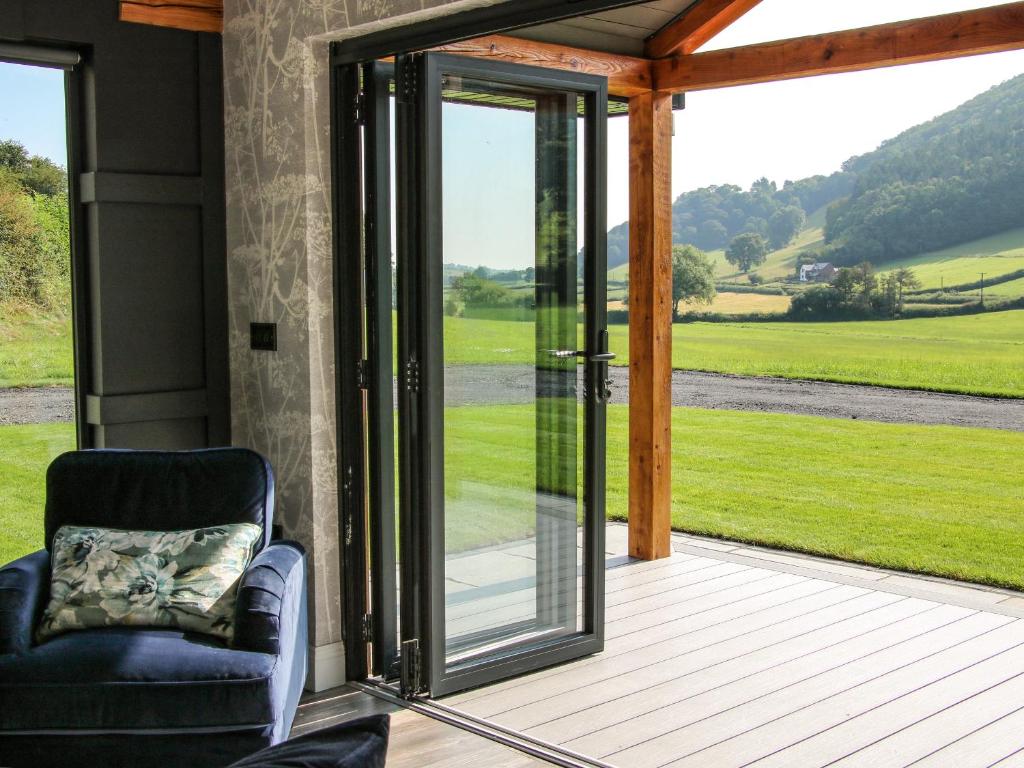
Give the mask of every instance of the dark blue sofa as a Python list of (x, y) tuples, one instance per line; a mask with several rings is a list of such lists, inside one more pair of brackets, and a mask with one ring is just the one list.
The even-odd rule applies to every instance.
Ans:
[[(43, 768), (49, 765), (222, 766), (287, 738), (306, 676), (307, 619), (306, 558), (299, 544), (270, 541), (275, 486), (269, 463), (253, 451), (229, 448), (188, 452), (82, 451), (61, 455), (48, 469), (44, 549), (0, 568), (0, 766)], [(234, 639), (230, 647), (213, 637), (166, 629), (109, 628), (72, 631), (38, 645), (33, 643), (33, 629), (48, 598), (51, 544), (56, 530), (65, 523), (142, 530), (177, 530), (240, 522), (259, 523), (264, 532), (260, 550), (239, 583)]]

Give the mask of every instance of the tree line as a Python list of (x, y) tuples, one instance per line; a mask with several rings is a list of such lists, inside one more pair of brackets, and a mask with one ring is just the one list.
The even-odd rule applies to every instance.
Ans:
[[(876, 265), (963, 243), (1024, 225), (1024, 78), (1022, 74), (977, 96), (957, 108), (890, 139), (873, 152), (849, 158), (835, 174), (785, 182), (781, 189), (766, 179), (758, 179), (748, 191), (734, 185), (710, 186), (682, 194), (673, 204), (673, 242), (691, 244), (705, 250), (726, 248), (739, 254), (753, 253), (753, 259), (738, 254), (734, 263), (741, 272), (759, 264), (757, 242), (747, 235), (760, 237), (769, 251), (787, 245), (804, 224), (803, 217), (826, 206), (825, 247), (806, 254), (806, 259), (851, 267), (866, 261)], [(628, 222), (609, 231), (609, 266), (628, 261)]]
[(67, 189), (67, 175), (64, 168), (43, 157), (30, 155), (23, 145), (14, 140), (2, 140), (0, 144), (0, 302), (20, 302), (46, 310), (66, 311), (70, 306), (70, 228)]
[(922, 285), (911, 269), (901, 268), (878, 276), (869, 262), (863, 262), (853, 267), (844, 267), (839, 269), (831, 284), (811, 287), (793, 298), (788, 314), (797, 319), (860, 319), (879, 318), (896, 319), (903, 313), (905, 296)]

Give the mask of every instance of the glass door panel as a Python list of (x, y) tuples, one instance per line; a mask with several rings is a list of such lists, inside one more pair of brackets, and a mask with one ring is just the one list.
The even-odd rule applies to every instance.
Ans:
[[(399, 315), (405, 313), (400, 410), (404, 410), (401, 438), (409, 448), (402, 471), (413, 484), (402, 497), (403, 538), (419, 552), (403, 585), (402, 640), (416, 642), (425, 671), (421, 681), (436, 696), (601, 649), (603, 611), (603, 478), (604, 382), (608, 357), (604, 327), (604, 80), (429, 54), (399, 59), (399, 143), (411, 148), (399, 160), (400, 211), (404, 201), (410, 215), (399, 228)], [(419, 609), (405, 606), (414, 589)]]

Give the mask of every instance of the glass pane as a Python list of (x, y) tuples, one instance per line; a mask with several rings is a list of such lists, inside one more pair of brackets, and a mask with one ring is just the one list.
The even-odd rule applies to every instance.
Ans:
[(581, 629), (579, 521), (582, 515), (578, 443), (583, 437), (583, 418), (577, 404), (578, 227), (578, 111), (576, 94), (534, 92), (450, 77), (445, 82), (442, 115), (443, 162), (445, 559), (446, 645), (448, 663), (515, 644), (576, 632)]

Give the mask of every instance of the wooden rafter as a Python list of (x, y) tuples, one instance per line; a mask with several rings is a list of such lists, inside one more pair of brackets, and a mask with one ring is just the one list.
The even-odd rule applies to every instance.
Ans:
[(120, 5), (120, 21), (131, 22), (202, 32), (221, 33), (223, 28), (223, 0), (121, 0)]
[(767, 82), (824, 74), (856, 71), (1024, 48), (1024, 1), (996, 6), (857, 29), (677, 57), (654, 62), (655, 85), (660, 91), (691, 91)]
[(762, 0), (698, 0), (678, 18), (664, 27), (647, 40), (644, 51), (648, 57), (656, 59), (680, 54), (684, 55), (691, 54), (758, 4)]
[(608, 77), (609, 95), (628, 97), (651, 91), (651, 62), (647, 59), (575, 48), (557, 44), (538, 42), (507, 36), (493, 35), (441, 46), (433, 50), (475, 57), (597, 75)]

